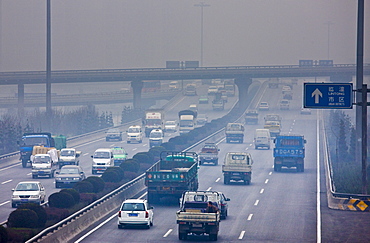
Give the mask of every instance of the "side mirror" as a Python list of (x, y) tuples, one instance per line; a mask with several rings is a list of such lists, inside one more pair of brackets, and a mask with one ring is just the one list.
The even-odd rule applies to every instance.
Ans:
[(225, 201), (230, 201), (230, 198), (226, 198)]
[(91, 155), (91, 158), (93, 158), (93, 155)]
[(55, 171), (55, 174), (59, 174), (59, 171)]
[(12, 190), (11, 188), (11, 191), (15, 191), (14, 187)]
[(149, 209), (154, 209), (154, 207), (152, 206), (150, 206)]
[(304, 144), (305, 143), (308, 141), (304, 140)]

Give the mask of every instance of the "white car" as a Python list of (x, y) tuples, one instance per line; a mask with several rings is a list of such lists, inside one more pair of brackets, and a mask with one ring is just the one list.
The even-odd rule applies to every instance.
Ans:
[(291, 87), (286, 85), (287, 86), (283, 86), (282, 89), (282, 94), (284, 94), (288, 92), (291, 92)]
[(258, 109), (259, 110), (269, 110), (269, 106), (268, 102), (260, 102)]
[(26, 181), (22, 182), (19, 182), (16, 187), (15, 189), (12, 189), (13, 193), (11, 202), (13, 208), (16, 208), (18, 205), (26, 203), (32, 203), (41, 204), (45, 202), (46, 195), (45, 190), (42, 184), (38, 181)]
[(132, 226), (144, 226), (149, 229), (153, 224), (153, 207), (149, 206), (147, 200), (143, 199), (126, 199), (122, 204), (118, 213), (118, 219), (117, 223), (120, 230), (125, 226), (131, 225)]
[(166, 121), (164, 126), (165, 130), (165, 132), (177, 132), (177, 122), (175, 121)]
[(306, 108), (302, 108), (300, 113), (304, 115), (311, 115), (311, 109)]

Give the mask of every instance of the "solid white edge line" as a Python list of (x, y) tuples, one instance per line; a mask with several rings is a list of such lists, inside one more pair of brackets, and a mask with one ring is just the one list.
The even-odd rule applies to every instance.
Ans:
[[(94, 228), (78, 239), (73, 243), (78, 243), (80, 242), (93, 233), (100, 228), (105, 224), (111, 220), (115, 217), (117, 217), (117, 213), (114, 214), (100, 224)], [(139, 199), (140, 199), (148, 193), (146, 191), (144, 194), (139, 197)]]
[(167, 234), (163, 235), (163, 238), (166, 238), (173, 230), (174, 229), (170, 229), (165, 233)]
[(316, 126), (317, 132), (316, 134), (317, 138), (317, 181), (317, 243), (321, 243), (321, 204), (320, 199), (321, 201), (320, 194), (320, 152), (319, 150), (320, 148), (319, 126), (319, 121), (318, 112), (319, 112), (318, 110), (316, 114), (317, 116), (317, 128)]
[(246, 231), (241, 231), (241, 232), (238, 238), (239, 240), (243, 239), (245, 232)]
[(11, 201), (8, 201), (1, 203), (0, 206), (2, 206), (10, 202)]

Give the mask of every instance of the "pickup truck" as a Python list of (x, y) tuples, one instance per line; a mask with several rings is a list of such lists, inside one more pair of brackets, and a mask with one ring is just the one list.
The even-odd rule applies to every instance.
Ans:
[(214, 143), (205, 143), (205, 144), (201, 150), (201, 151), (199, 154), (199, 165), (201, 165), (207, 163), (211, 163), (216, 166), (217, 164), (218, 166), (218, 152), (219, 150), (216, 144)]
[(224, 177), (224, 184), (229, 184), (231, 180), (238, 181), (243, 181), (244, 184), (249, 185), (251, 181), (252, 170), (252, 166), (253, 162), (251, 155), (249, 153), (241, 152), (230, 152), (226, 154), (225, 158), (224, 163), (222, 166), (222, 170)]
[[(202, 191), (202, 195), (196, 196), (187, 195), (191, 192), (185, 192), (181, 199), (181, 203), (180, 210), (176, 214), (176, 218), (178, 226), (178, 234), (179, 240), (186, 240), (188, 235), (188, 234), (203, 235), (207, 234), (210, 240), (217, 241), (219, 228), (220, 218), (220, 211), (214, 212), (207, 212), (207, 201), (211, 201), (214, 205), (218, 207), (217, 203), (211, 200), (211, 198), (206, 197)], [(193, 193), (197, 194), (199, 192), (193, 192)]]
[(258, 111), (256, 110), (247, 110), (245, 114), (245, 124), (258, 124)]

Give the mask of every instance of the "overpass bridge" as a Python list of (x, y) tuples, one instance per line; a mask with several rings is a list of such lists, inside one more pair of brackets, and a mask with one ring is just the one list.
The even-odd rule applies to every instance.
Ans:
[[(291, 77), (330, 77), (330, 80), (337, 82), (349, 82), (356, 73), (356, 64), (336, 64), (330, 66), (310, 65), (312, 66), (290, 65), (256, 66), (237, 66), (215, 67), (181, 68), (177, 69), (159, 68), (123, 69), (80, 70), (63, 70), (51, 72), (51, 83), (74, 83), (97, 82), (101, 83), (106, 82), (125, 82), (130, 81), (133, 89), (133, 101), (135, 109), (140, 107), (141, 97), (141, 90), (143, 86), (143, 80), (171, 80), (194, 79), (213, 79), (217, 78), (228, 79), (234, 79), (239, 91), (239, 99), (242, 103), (247, 95), (247, 90), (252, 82), (252, 78), (268, 78)], [(0, 85), (18, 85), (18, 107), (23, 110), (24, 104), (24, 85), (33, 84), (42, 84), (46, 83), (46, 71), (24, 71), (20, 72), (0, 72)], [(364, 75), (370, 75), (370, 64), (364, 64)]]

